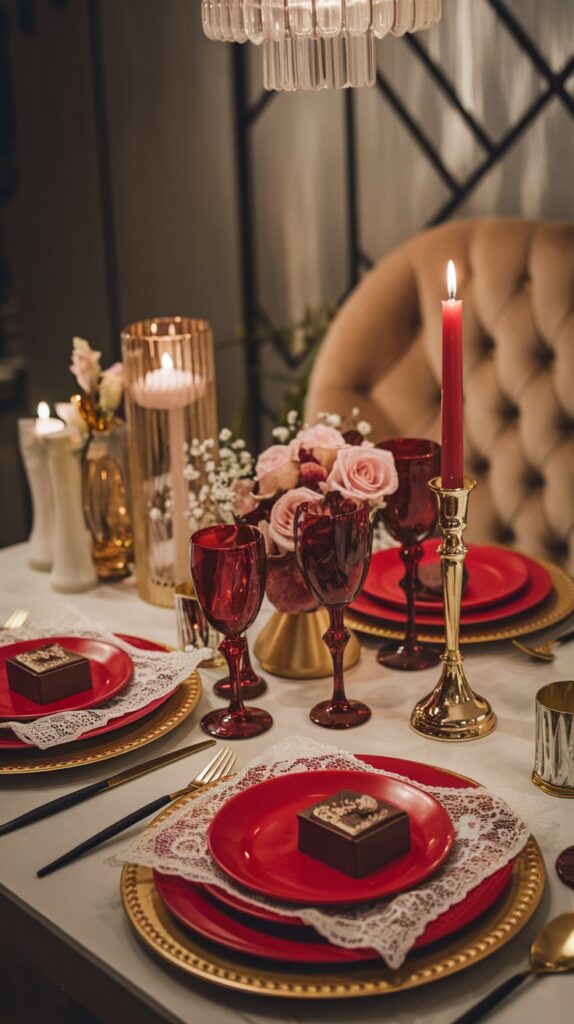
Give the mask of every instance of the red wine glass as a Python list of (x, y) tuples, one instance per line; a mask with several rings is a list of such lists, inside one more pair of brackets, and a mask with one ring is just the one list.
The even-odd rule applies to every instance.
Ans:
[(228, 708), (211, 711), (201, 721), (202, 728), (211, 735), (226, 739), (244, 739), (264, 732), (272, 726), (272, 716), (267, 712), (257, 708), (244, 706), (241, 693), (241, 667), (244, 662), (246, 643), (243, 633), (254, 621), (260, 609), (265, 590), (266, 558), (264, 538), (260, 530), (254, 526), (221, 524), (204, 528), (191, 537), (191, 573), (198, 600), (207, 619), (213, 627), (225, 636), (219, 648), (227, 660), (230, 679), (230, 702)]
[(332, 656), (333, 662), (334, 685), (331, 699), (319, 703), (310, 711), (310, 718), (315, 724), (334, 729), (345, 729), (360, 725), (370, 718), (371, 712), (368, 706), (358, 701), (349, 701), (345, 694), (343, 676), (343, 655), (350, 636), (344, 625), (344, 608), (357, 597), (362, 588), (369, 566), (372, 541), (372, 533), (368, 506), (354, 499), (344, 498), (339, 492), (331, 492), (321, 499), (301, 506), (295, 515), (295, 551), (298, 564), (307, 585), (318, 602), (328, 608), (331, 626), (322, 637)]
[[(242, 699), (246, 700), (256, 698), (266, 692), (267, 686), (266, 680), (256, 672), (251, 663), (248, 641), (246, 637), (246, 645), (240, 673), (240, 691)], [(224, 699), (229, 699), (231, 692), (231, 681), (229, 675), (218, 680), (213, 687), (213, 692), (218, 696)]]
[(418, 567), (422, 554), (421, 542), (432, 534), (435, 526), (437, 513), (435, 496), (428, 487), (429, 481), (440, 474), (440, 446), (433, 441), (413, 438), (398, 438), (379, 443), (377, 447), (389, 451), (393, 454), (399, 482), (397, 490), (386, 498), (386, 504), (382, 511), (382, 517), (387, 531), (397, 540), (401, 541), (401, 557), (405, 565), (406, 614), (407, 618), (405, 638), (401, 644), (387, 643), (381, 646), (378, 653), (378, 661), (385, 666), (402, 670), (419, 670), (436, 665), (440, 659), (439, 653), (431, 648), (425, 648), (416, 641), (415, 605)]

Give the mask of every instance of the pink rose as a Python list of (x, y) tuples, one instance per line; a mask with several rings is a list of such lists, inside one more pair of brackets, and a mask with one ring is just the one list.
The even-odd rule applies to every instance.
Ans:
[(271, 538), (282, 551), (294, 551), (295, 547), (294, 540), (294, 519), (297, 508), (303, 503), (317, 500), (317, 493), (305, 487), (300, 487), (288, 491), (277, 500), (271, 511), (269, 533)]
[(382, 449), (355, 446), (339, 450), (331, 472), (325, 485), (323, 485), (324, 490), (337, 490), (347, 497), (367, 501), (372, 507), (382, 504), (385, 495), (393, 493), (398, 488), (398, 479), (392, 453)]
[(279, 490), (287, 490), (295, 486), (298, 480), (299, 468), (293, 457), (293, 450), (290, 445), (272, 445), (259, 456), (255, 467), (256, 479), (259, 485), (258, 492), (261, 497), (268, 497), (274, 494)]
[(319, 490), (319, 485), (326, 481), (328, 474), (326, 468), (315, 461), (305, 461), (300, 464), (299, 477), (299, 485), (310, 488), (315, 490)]
[(297, 452), (301, 449), (311, 452), (314, 459), (326, 468), (329, 473), (334, 461), (338, 450), (345, 447), (346, 443), (340, 431), (324, 424), (318, 424), (313, 427), (305, 428), (299, 432), (292, 443)]
[(249, 515), (257, 506), (257, 502), (253, 494), (253, 480), (245, 478), (237, 478), (232, 485), (233, 495), (233, 514), (237, 517), (243, 517)]
[(86, 393), (90, 393), (95, 387), (98, 381), (100, 374), (100, 361), (101, 353), (92, 349), (88, 342), (84, 339), (74, 336), (73, 341), (72, 361), (70, 370), (75, 377), (79, 385)]

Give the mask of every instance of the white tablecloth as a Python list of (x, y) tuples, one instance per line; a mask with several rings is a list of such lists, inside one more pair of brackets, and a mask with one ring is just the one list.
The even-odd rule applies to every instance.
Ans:
[[(0, 877), (3, 887), (33, 915), (44, 918), (59, 935), (154, 1006), (165, 1008), (166, 1019), (192, 1024), (231, 1024), (236, 1022), (391, 1021), (401, 1024), (446, 1024), (506, 977), (526, 965), (529, 944), (543, 923), (551, 917), (574, 908), (574, 892), (558, 880), (553, 865), (560, 849), (574, 843), (574, 802), (548, 797), (548, 816), (555, 827), (551, 839), (540, 837), (549, 877), (542, 905), (529, 925), (504, 949), (473, 968), (425, 988), (377, 999), (317, 1003), (259, 999), (171, 976), (145, 952), (131, 932), (119, 902), (119, 869), (106, 864), (106, 857), (127, 847), (128, 835), (42, 881), (35, 878), (36, 869), (88, 835), (146, 801), (183, 785), (201, 764), (199, 758), (176, 764), (54, 817), (0, 839)], [(375, 659), (376, 644), (368, 642), (358, 666), (347, 673), (348, 693), (365, 699), (374, 712), (369, 724), (342, 734), (327, 733), (310, 724), (307, 710), (329, 691), (329, 681), (284, 681), (268, 675), (269, 692), (257, 702), (272, 712), (275, 725), (268, 735), (236, 744), (240, 765), (275, 741), (295, 733), (324, 738), (352, 751), (393, 755), (433, 764), (468, 775), (488, 786), (515, 790), (518, 807), (521, 795), (538, 794), (530, 780), (534, 749), (534, 695), (544, 682), (574, 677), (574, 644), (559, 649), (553, 664), (534, 663), (509, 644), (480, 646), (467, 650), (466, 670), (472, 687), (489, 698), (498, 715), (498, 727), (487, 739), (453, 746), (422, 739), (408, 725), (412, 705), (436, 683), (437, 668), (417, 673), (400, 673), (380, 668)], [(53, 593), (46, 574), (34, 573), (26, 568), (26, 547), (21, 545), (0, 551), (0, 622), (14, 607), (28, 607), (31, 618), (41, 618), (67, 607), (77, 608), (108, 628), (175, 644), (175, 613), (140, 602), (132, 579), (72, 597)], [(210, 691), (214, 673), (203, 672), (204, 694), (193, 718), (165, 739), (144, 751), (81, 772), (0, 780), (1, 821), (61, 794), (150, 756), (184, 745), (203, 736), (198, 721), (205, 711), (221, 704)], [(573, 975), (529, 981), (488, 1018), (495, 1024), (538, 1024), (542, 1021), (563, 1024), (572, 1020), (574, 981)]]

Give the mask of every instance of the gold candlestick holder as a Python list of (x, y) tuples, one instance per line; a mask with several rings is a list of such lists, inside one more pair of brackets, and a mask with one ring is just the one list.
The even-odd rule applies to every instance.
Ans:
[(463, 658), (459, 648), (460, 616), (464, 560), (467, 550), (462, 536), (467, 524), (468, 497), (477, 483), (472, 479), (464, 476), (463, 487), (456, 489), (443, 489), (441, 477), (436, 477), (428, 483), (436, 497), (438, 508), (438, 521), (444, 537), (440, 549), (444, 602), (446, 645), (442, 656), (443, 670), (435, 689), (415, 706), (411, 716), (411, 725), (416, 731), (430, 738), (446, 741), (465, 741), (479, 738), (491, 732), (496, 724), (496, 717), (487, 700), (473, 692), (465, 676), (462, 664)]

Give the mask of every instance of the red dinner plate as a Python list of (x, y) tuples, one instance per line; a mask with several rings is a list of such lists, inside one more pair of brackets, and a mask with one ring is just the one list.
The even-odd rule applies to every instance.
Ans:
[[(461, 611), (461, 627), (504, 621), (529, 610), (542, 602), (552, 592), (552, 581), (547, 570), (533, 559), (522, 556), (528, 564), (529, 580), (525, 588), (515, 597), (500, 605), (475, 611)], [(378, 620), (406, 625), (406, 613), (388, 605), (382, 601), (374, 598), (363, 591), (350, 607), (354, 611)], [(431, 626), (437, 629), (442, 629), (442, 611), (437, 613), (416, 610), (416, 622), (418, 626)]]
[(410, 815), (411, 851), (360, 879), (351, 878), (297, 851), (297, 812), (314, 804), (341, 790), (354, 788), (357, 784), (357, 773), (347, 770), (301, 772), (270, 779), (241, 792), (224, 804), (211, 823), (208, 834), (209, 849), (219, 867), (241, 885), (283, 901), (319, 905), (360, 902), (383, 897), (418, 884), (438, 869), (450, 851), (454, 836), (453, 826), (445, 810), (434, 798), (409, 784), (378, 775), (360, 774), (361, 792), (377, 797), (405, 810)]
[[(468, 582), (462, 598), (462, 611), (472, 611), (509, 600), (525, 587), (529, 579), (529, 566), (523, 555), (498, 547), (485, 545), (470, 545), (465, 562), (468, 573)], [(406, 596), (401, 584), (405, 570), (398, 547), (373, 554), (369, 571), (364, 586), (364, 592), (370, 596), (398, 609), (406, 609)], [(416, 598), (416, 607), (424, 612), (442, 615), (443, 604), (441, 595), (427, 595)], [(440, 560), (437, 550), (440, 541), (436, 538), (423, 542), (423, 565), (439, 564)]]
[[(109, 721), (106, 725), (93, 729), (79, 737), (73, 743), (97, 737), (132, 724), (152, 713), (166, 701), (174, 691), (172, 690), (167, 694), (154, 700), (144, 707), (124, 714)], [(31, 744), (26, 744), (9, 731), (4, 731), (0, 729), (0, 750), (24, 750), (37, 749)], [(159, 651), (164, 651), (165, 647), (152, 641), (128, 635), (117, 634), (119, 638), (142, 650)]]
[[(326, 944), (311, 928), (306, 928), (295, 918), (284, 918), (270, 910), (258, 908), (214, 886), (198, 886), (179, 878), (153, 872), (156, 887), (171, 913), (186, 926), (205, 937), (237, 951), (261, 957), (296, 962), (346, 963), (372, 959), (378, 955), (372, 950), (348, 950)], [(469, 924), (487, 910), (503, 892), (511, 878), (512, 861), (468, 893), (467, 897), (431, 922), (413, 948), (418, 949), (447, 937)], [(410, 761), (373, 755), (358, 755), (374, 768), (399, 773), (423, 784), (464, 788), (475, 784), (437, 768)], [(275, 930), (267, 928), (261, 921), (277, 926)]]
[[(34, 719), (62, 712), (92, 708), (110, 699), (126, 686), (132, 676), (133, 666), (129, 655), (112, 644), (103, 641), (77, 637), (62, 636), (27, 640), (0, 647), (0, 718), (25, 720)], [(56, 643), (89, 659), (91, 672), (92, 685), (90, 689), (47, 704), (39, 704), (11, 690), (8, 685), (6, 659), (41, 647), (47, 643)]]
[(312, 963), (346, 963), (379, 957), (374, 951), (348, 950), (321, 941), (314, 930), (305, 927), (291, 928), (283, 934), (276, 925), (250, 921), (245, 915), (236, 914), (209, 896), (203, 887), (184, 880), (176, 876), (162, 875), (154, 870), (154, 879), (158, 892), (172, 914), (186, 926), (208, 939), (241, 953), (280, 961)]

